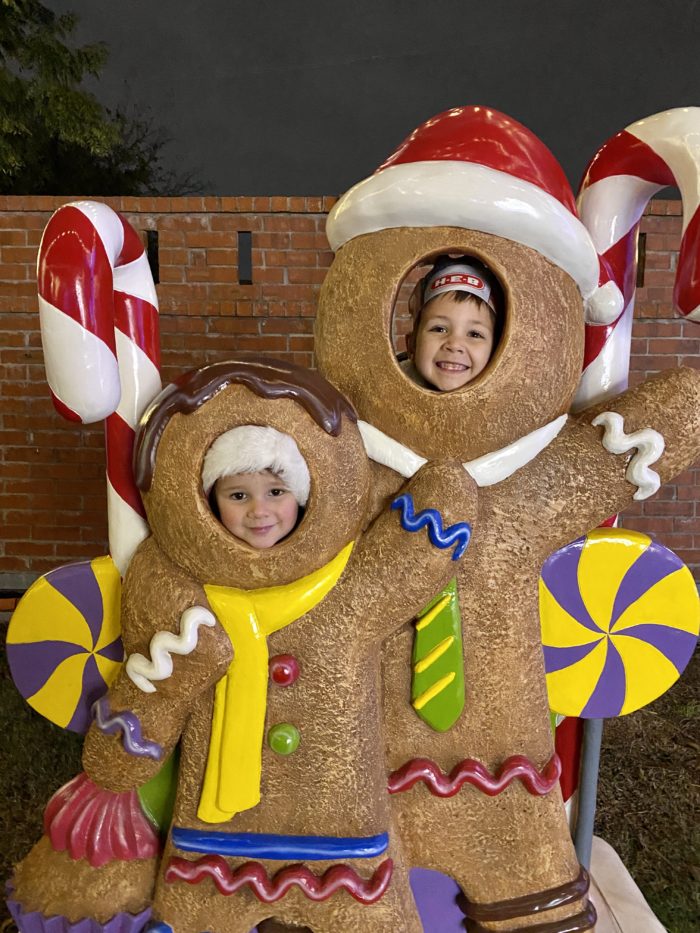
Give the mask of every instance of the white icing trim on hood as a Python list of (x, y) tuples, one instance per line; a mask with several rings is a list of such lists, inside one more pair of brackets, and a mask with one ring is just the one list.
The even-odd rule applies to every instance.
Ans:
[[(499, 450), (488, 453), (462, 465), (480, 487), (493, 485), (506, 479), (541, 453), (558, 435), (569, 417), (565, 414), (553, 421)], [(368, 456), (376, 462), (388, 467), (406, 478), (411, 477), (428, 461), (367, 422), (358, 421), (358, 425)]]

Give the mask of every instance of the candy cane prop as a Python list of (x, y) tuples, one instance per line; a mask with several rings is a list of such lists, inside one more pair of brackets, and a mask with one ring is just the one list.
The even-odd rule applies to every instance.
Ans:
[(126, 220), (106, 205), (91, 201), (78, 201), (61, 207), (51, 218), (42, 236), (37, 269), (42, 340), (47, 377), (56, 409), (66, 419), (89, 424), (106, 418), (106, 439), (109, 541), (111, 554), (122, 576), (138, 544), (149, 534), (143, 506), (132, 475), (132, 454), (135, 430), (143, 410), (161, 388), (159, 369), (158, 306), (154, 284), (141, 239)]
[(603, 323), (587, 323), (584, 367), (575, 405), (579, 409), (616, 394), (627, 387), (636, 277), (638, 232), (643, 211), (653, 195), (665, 186), (676, 186), (681, 193), (683, 208), (682, 238), (674, 290), (674, 301), (680, 313), (692, 320), (700, 319), (700, 108), (679, 108), (654, 115), (632, 124), (605, 143), (591, 160), (580, 189), (578, 203), (579, 215), (589, 231), (597, 252), (612, 270), (613, 278), (623, 295), (624, 308), (615, 321)]
[[(683, 232), (673, 299), (680, 313), (692, 320), (700, 320), (700, 212), (700, 108), (681, 108), (660, 113), (634, 123), (602, 145), (589, 164), (579, 190), (577, 205), (580, 218), (589, 231), (602, 265), (607, 266), (623, 297), (623, 310), (611, 321), (601, 315), (597, 321), (587, 318), (583, 371), (573, 409), (583, 409), (623, 391), (627, 387), (636, 283), (638, 234), (643, 213), (652, 196), (667, 185), (680, 189), (683, 206)], [(557, 749), (564, 762), (563, 792), (571, 812), (578, 784), (577, 766), (583, 747), (584, 763), (581, 772), (583, 798), (579, 802), (579, 818), (577, 828), (577, 850), (583, 863), (590, 852), (597, 763), (586, 769), (586, 753), (597, 762), (602, 721), (588, 720), (586, 728), (591, 730), (582, 744), (583, 729), (581, 721), (566, 716), (557, 728)]]

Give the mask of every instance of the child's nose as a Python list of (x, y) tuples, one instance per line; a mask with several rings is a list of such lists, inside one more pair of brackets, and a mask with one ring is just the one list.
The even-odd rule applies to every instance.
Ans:
[(262, 499), (253, 498), (250, 502), (250, 513), (253, 515), (257, 515), (266, 514), (267, 510), (267, 506), (265, 500), (261, 498)]
[(466, 352), (466, 340), (456, 335), (450, 335), (445, 342), (445, 348), (450, 351), (460, 353)]

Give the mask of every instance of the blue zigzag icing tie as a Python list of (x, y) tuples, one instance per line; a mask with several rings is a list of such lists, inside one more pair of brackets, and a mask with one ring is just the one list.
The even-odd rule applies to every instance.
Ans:
[(424, 509), (416, 514), (414, 509), (413, 498), (410, 493), (404, 493), (396, 498), (391, 505), (392, 510), (401, 509), (401, 527), (408, 532), (416, 532), (427, 526), (429, 541), (435, 546), (441, 549), (446, 549), (456, 545), (451, 559), (457, 561), (464, 553), (469, 543), (471, 535), (471, 525), (466, 522), (458, 522), (444, 529), (441, 514), (435, 509)]

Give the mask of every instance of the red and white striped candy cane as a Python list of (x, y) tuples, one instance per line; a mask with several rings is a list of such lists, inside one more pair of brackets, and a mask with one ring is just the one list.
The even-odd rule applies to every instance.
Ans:
[[(574, 406), (580, 410), (625, 390), (628, 381), (637, 267), (637, 245), (640, 222), (646, 206), (655, 193), (667, 186), (677, 186), (681, 193), (683, 206), (683, 232), (673, 299), (681, 314), (693, 320), (700, 319), (700, 133), (700, 108), (682, 108), (664, 112), (633, 123), (602, 145), (589, 164), (580, 188), (577, 204), (579, 215), (589, 232), (602, 264), (607, 265), (623, 297), (623, 310), (613, 321), (600, 318), (601, 323), (586, 322), (586, 340), (583, 371)], [(557, 748), (565, 759), (562, 780), (564, 796), (574, 802), (578, 779), (577, 769), (582, 740), (581, 721), (568, 717), (557, 727)], [(615, 516), (604, 524), (617, 522)]]
[(149, 534), (144, 511), (132, 474), (132, 455), (135, 430), (143, 410), (161, 389), (159, 366), (158, 305), (154, 284), (141, 239), (126, 220), (106, 205), (92, 201), (78, 201), (61, 207), (52, 217), (44, 231), (38, 257), (38, 284), (42, 339), (47, 378), (57, 411), (67, 419), (89, 424), (106, 418), (109, 541), (111, 554), (122, 576), (138, 544)]
[(624, 310), (614, 322), (587, 325), (584, 367), (575, 405), (579, 409), (622, 391), (627, 385), (636, 278), (638, 233), (642, 214), (652, 196), (666, 186), (676, 186), (681, 193), (683, 208), (683, 230), (673, 299), (681, 314), (693, 320), (700, 319), (700, 108), (679, 108), (660, 113), (635, 122), (606, 142), (591, 160), (580, 189), (578, 201), (579, 215), (590, 233), (597, 252), (608, 264), (624, 299)]

